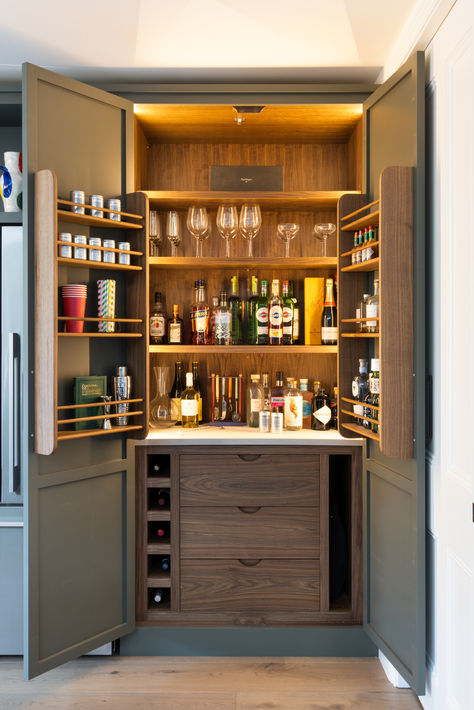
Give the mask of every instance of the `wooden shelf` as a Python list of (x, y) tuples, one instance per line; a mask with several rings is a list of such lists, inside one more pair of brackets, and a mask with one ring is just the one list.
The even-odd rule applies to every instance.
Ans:
[(379, 246), (379, 240), (371, 240), (373, 241), (369, 241), (365, 244), (363, 246), (359, 246), (343, 253), (339, 256), (342, 256), (340, 257), (349, 256), (355, 253), (360, 252), (369, 247), (372, 247)]
[(381, 334), (377, 332), (378, 333), (343, 333), (340, 335), (344, 338), (378, 338)]
[(171, 521), (171, 515), (169, 510), (147, 510), (147, 521)]
[(57, 209), (57, 215), (58, 221), (74, 223), (86, 226), (91, 226), (110, 229), (111, 228), (124, 230), (127, 229), (142, 229), (142, 225), (126, 221), (118, 221), (104, 218), (93, 217), (90, 215), (77, 214), (69, 211)]
[(287, 354), (291, 353), (298, 354), (337, 354), (337, 346), (311, 345), (296, 345), (288, 346), (282, 345), (278, 346), (232, 345), (221, 346), (213, 345), (149, 345), (149, 353), (211, 353), (215, 354), (222, 353), (232, 353), (236, 354), (257, 353), (261, 354), (270, 353)]
[[(83, 438), (88, 437), (115, 434), (121, 434), (129, 431), (142, 429), (143, 427), (139, 425), (127, 425), (129, 426), (114, 427), (109, 430), (99, 429), (95, 429), (76, 431), (61, 431), (57, 433), (57, 437), (58, 441)], [(95, 402), (94, 404), (89, 406), (95, 406)]]
[(216, 207), (223, 203), (232, 203), (238, 205), (248, 202), (257, 202), (261, 207), (270, 209), (281, 208), (300, 209), (305, 208), (312, 209), (336, 209), (338, 200), (342, 195), (347, 193), (360, 194), (356, 191), (309, 191), (287, 192), (254, 191), (250, 192), (238, 191), (217, 191), (213, 192), (207, 191), (145, 191), (152, 207), (156, 209), (165, 208), (185, 208), (193, 204), (208, 207)]
[(372, 259), (368, 261), (363, 262), (344, 267), (341, 267), (341, 271), (346, 272), (370, 272), (374, 271), (379, 270), (380, 266), (380, 261), (379, 257)]
[(146, 484), (147, 488), (153, 488), (170, 487), (171, 481), (170, 477), (163, 476), (159, 477), (158, 475), (154, 477), (147, 477)]
[(370, 203), (366, 204), (351, 212), (346, 215), (341, 217), (341, 222), (344, 222), (358, 215), (362, 212), (365, 212), (372, 207), (379, 204), (380, 200), (378, 199)]
[(101, 322), (124, 323), (143, 323), (143, 319), (125, 318), (118, 318), (96, 317), (82, 317), (62, 316), (58, 316), (57, 319), (59, 321), (69, 321), (67, 320), (90, 322)]
[(291, 257), (287, 258), (283, 257), (233, 257), (229, 258), (215, 257), (149, 257), (149, 263), (150, 267), (183, 268), (195, 267), (200, 269), (227, 268), (232, 269), (240, 267), (253, 267), (257, 268), (270, 267), (279, 267), (291, 269), (320, 269), (337, 268), (337, 256), (332, 257)]
[(359, 405), (363, 404), (363, 406), (377, 411), (380, 409), (380, 406), (369, 404), (363, 403), (358, 400), (357, 400), (350, 398), (345, 397), (341, 397), (341, 400), (345, 402), (350, 403), (357, 405)]
[(84, 337), (82, 338), (90, 337), (113, 338), (140, 338), (144, 336), (140, 333), (98, 333), (79, 333), (59, 332), (56, 334), (60, 337)]
[(154, 543), (148, 543), (146, 546), (146, 551), (148, 555), (154, 554), (161, 555), (169, 555), (171, 552), (171, 547), (170, 543), (163, 543), (158, 542)]
[(341, 231), (356, 231), (366, 227), (371, 226), (378, 227), (380, 218), (380, 212), (381, 211), (377, 210), (355, 220), (341, 227)]
[[(71, 258), (57, 257), (57, 263), (75, 267), (79, 267), (92, 269), (111, 270), (136, 271), (142, 271), (142, 266), (116, 264), (86, 260), (82, 260)], [(63, 245), (71, 243), (62, 242)]]
[(380, 442), (380, 437), (379, 433), (375, 433), (371, 430), (367, 428), (357, 424), (347, 423), (342, 423), (342, 427), (350, 431), (355, 432), (358, 436), (367, 437), (379, 442)]
[(156, 573), (147, 576), (146, 583), (147, 587), (156, 587), (171, 588), (171, 581), (170, 574), (163, 572), (162, 574)]

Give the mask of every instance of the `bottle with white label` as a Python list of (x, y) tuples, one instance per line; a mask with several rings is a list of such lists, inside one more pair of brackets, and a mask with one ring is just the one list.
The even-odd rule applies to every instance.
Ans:
[(284, 397), (284, 426), (286, 430), (294, 431), (302, 429), (303, 425), (303, 396), (296, 386), (296, 380), (292, 380), (290, 386), (286, 391)]
[(282, 300), (279, 295), (279, 280), (272, 280), (272, 294), (269, 300), (268, 307), (269, 335), (269, 339), (268, 341), (270, 345), (279, 345), (282, 343), (283, 335), (283, 313)]
[[(366, 313), (366, 318), (369, 319), (374, 318), (378, 318), (379, 314), (379, 280), (375, 278), (374, 283), (374, 294), (367, 300)], [(378, 332), (378, 320), (366, 320), (366, 331), (374, 333), (374, 332)]]
[(330, 406), (330, 400), (325, 390), (318, 386), (317, 391), (315, 386), (312, 404), (312, 423), (311, 428), (314, 430), (323, 431), (330, 430), (332, 413)]
[(326, 281), (326, 292), (324, 306), (321, 321), (321, 343), (324, 345), (337, 345), (337, 311), (333, 293), (333, 279), (329, 277)]
[(267, 284), (267, 280), (261, 280), (261, 293), (256, 306), (256, 345), (268, 345), (268, 340), (269, 327), (268, 320), (268, 307)]
[[(352, 395), (353, 399), (363, 402), (365, 397), (369, 390), (368, 384), (368, 376), (367, 371), (368, 367), (368, 363), (367, 359), (360, 358), (359, 361), (359, 373), (352, 379)], [(353, 404), (353, 413), (363, 416), (364, 414), (364, 408), (362, 404)], [(363, 419), (355, 419), (358, 424), (363, 425)]]
[(289, 282), (285, 280), (282, 284), (283, 294), (282, 301), (283, 313), (282, 311), (283, 321), (283, 337), (282, 341), (284, 345), (291, 345), (293, 342), (293, 329), (294, 307), (293, 299), (289, 295)]
[(193, 372), (186, 372), (186, 388), (182, 393), (180, 402), (181, 406), (181, 416), (182, 426), (185, 428), (197, 428), (199, 425), (199, 414), (198, 410), (199, 400), (199, 394), (193, 387)]
[(247, 425), (250, 427), (259, 428), (259, 414), (264, 408), (264, 391), (262, 386), (260, 383), (260, 375), (256, 374), (250, 374), (250, 383), (247, 392)]
[(161, 292), (155, 292), (155, 303), (153, 311), (150, 316), (150, 344), (162, 344), (165, 342), (166, 326), (166, 319), (164, 307), (162, 301), (162, 296)]

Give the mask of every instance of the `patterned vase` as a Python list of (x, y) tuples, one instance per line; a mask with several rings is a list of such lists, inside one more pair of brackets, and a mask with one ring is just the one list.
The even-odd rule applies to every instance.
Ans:
[(16, 212), (21, 211), (22, 207), (22, 152), (9, 151), (4, 153), (4, 166), (0, 166), (0, 191), (3, 201), (5, 212)]

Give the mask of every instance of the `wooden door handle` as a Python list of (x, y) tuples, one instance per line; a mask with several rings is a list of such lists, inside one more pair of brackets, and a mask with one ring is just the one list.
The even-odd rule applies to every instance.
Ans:
[(248, 514), (253, 514), (257, 512), (261, 509), (261, 506), (249, 507), (240, 507), (239, 505), (238, 509), (242, 512)]
[(263, 560), (261, 559), (239, 559), (238, 562), (242, 565), (248, 567), (254, 567), (258, 565)]
[(239, 452), (238, 457), (244, 461), (254, 461), (260, 458), (261, 454), (240, 454)]

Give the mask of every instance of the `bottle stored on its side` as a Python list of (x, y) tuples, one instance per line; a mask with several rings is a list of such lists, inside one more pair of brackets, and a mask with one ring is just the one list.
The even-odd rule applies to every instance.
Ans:
[(180, 407), (181, 395), (184, 389), (183, 380), (183, 363), (180, 361), (175, 361), (175, 376), (171, 391), (170, 392), (170, 406), (171, 414), (170, 419), (178, 424), (181, 424)]
[(174, 303), (173, 308), (173, 312), (172, 316), (168, 319), (167, 328), (167, 339), (169, 344), (183, 344), (183, 321), (179, 314), (179, 305)]
[(312, 430), (325, 431), (331, 428), (331, 411), (329, 398), (325, 390), (319, 387), (317, 392), (315, 391), (313, 396), (312, 411)]
[(272, 413), (284, 413), (284, 400), (285, 388), (283, 384), (283, 371), (277, 371), (276, 376), (276, 382), (275, 386), (271, 388), (271, 396), (270, 400), (271, 410)]
[(296, 387), (296, 380), (292, 380), (290, 385), (284, 395), (284, 426), (286, 430), (294, 431), (302, 429), (303, 423), (303, 398), (301, 392)]
[(261, 292), (257, 303), (256, 318), (256, 345), (267, 345), (268, 343), (269, 332), (268, 309), (268, 304), (267, 281), (262, 279), (261, 284)]
[(269, 300), (268, 305), (269, 338), (268, 342), (271, 345), (279, 345), (282, 343), (283, 335), (283, 313), (282, 300), (279, 295), (279, 280), (272, 280), (272, 294)]
[(199, 379), (199, 374), (198, 369), (199, 365), (198, 361), (193, 361), (192, 364), (193, 384), (194, 390), (198, 393), (199, 397), (198, 402), (198, 419), (200, 424), (203, 420), (202, 411), (203, 407), (202, 402), (202, 396), (200, 384)]
[(256, 374), (250, 374), (250, 381), (247, 392), (247, 425), (250, 427), (259, 428), (259, 413), (263, 410), (264, 404), (264, 394), (262, 385), (260, 383), (260, 375)]
[(170, 535), (170, 523), (164, 521), (157, 524), (154, 530), (154, 540), (158, 539), (162, 542), (166, 542), (169, 541)]
[(204, 345), (209, 344), (210, 309), (206, 299), (206, 284), (205, 280), (198, 280), (197, 299), (193, 305), (191, 315), (193, 343), (195, 345)]
[(282, 289), (283, 293), (282, 300), (282, 308), (283, 332), (282, 343), (285, 345), (289, 345), (293, 344), (293, 329), (294, 307), (293, 299), (289, 295), (289, 282), (285, 280), (282, 283)]
[(231, 313), (227, 303), (227, 293), (224, 291), (220, 291), (220, 299), (219, 306), (215, 313), (215, 345), (231, 345)]
[(164, 600), (165, 595), (165, 591), (161, 589), (155, 589), (153, 593), (153, 601), (157, 604), (161, 604)]
[(168, 557), (162, 557), (160, 561), (160, 567), (162, 571), (168, 571), (170, 568), (170, 558)]
[(157, 490), (156, 499), (156, 504), (158, 508), (165, 509), (169, 509), (170, 505), (170, 494), (169, 489), (161, 488)]
[(238, 276), (231, 276), (231, 294), (229, 298), (229, 307), (231, 315), (231, 345), (238, 345), (242, 344), (242, 301), (238, 293)]
[(289, 296), (292, 300), (294, 305), (293, 310), (293, 327), (292, 340), (293, 344), (297, 344), (299, 341), (299, 313), (300, 311), (298, 301), (295, 295), (295, 285), (294, 281), (290, 280), (289, 283)]
[(193, 372), (186, 372), (186, 387), (182, 393), (180, 403), (182, 427), (187, 428), (197, 428), (199, 425), (199, 410), (198, 406), (199, 400), (199, 394), (193, 387)]
[(165, 343), (166, 329), (166, 319), (164, 307), (162, 300), (162, 296), (161, 292), (155, 292), (155, 301), (153, 310), (150, 316), (150, 344), (161, 344)]
[[(370, 296), (367, 302), (366, 311), (366, 319), (376, 318), (378, 319), (379, 315), (379, 280), (375, 278), (374, 283), (374, 294)], [(378, 332), (378, 320), (367, 320), (366, 323), (366, 332)]]
[[(352, 385), (352, 398), (362, 403), (368, 391), (368, 376), (367, 371), (368, 367), (368, 363), (367, 359), (360, 358), (359, 361), (359, 373), (353, 378)], [(364, 416), (364, 409), (363, 404), (353, 404), (353, 412), (361, 416)], [(356, 422), (361, 425), (363, 424), (363, 419), (356, 419)]]
[(321, 343), (324, 345), (337, 345), (337, 313), (336, 306), (333, 294), (333, 279), (329, 278), (326, 281), (326, 290), (325, 301), (321, 321)]
[(251, 295), (247, 302), (247, 344), (257, 344), (257, 311), (259, 299), (258, 290), (258, 276), (251, 276)]

